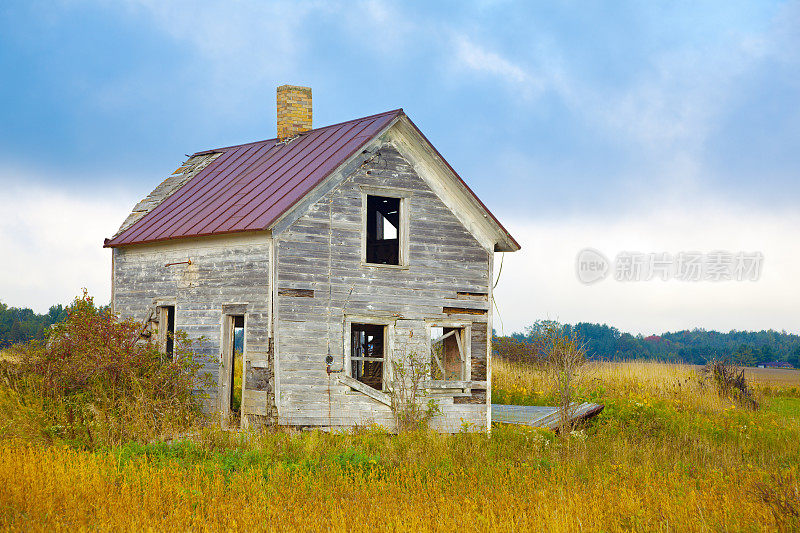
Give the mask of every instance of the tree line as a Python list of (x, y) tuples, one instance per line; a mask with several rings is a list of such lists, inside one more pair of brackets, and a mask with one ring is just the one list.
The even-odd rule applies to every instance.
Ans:
[(693, 364), (705, 364), (708, 360), (723, 359), (744, 366), (754, 366), (761, 362), (787, 362), (796, 368), (800, 368), (800, 335), (771, 330), (753, 331), (741, 331), (733, 330), (727, 333), (699, 328), (647, 336), (629, 334), (609, 325), (596, 323), (558, 324), (552, 321), (540, 320), (525, 328), (523, 332), (513, 333), (509, 336), (494, 338), (495, 350), (505, 357), (516, 360), (527, 358), (534, 341), (548, 326), (554, 324), (570, 336), (575, 336), (585, 345), (587, 356), (592, 359), (617, 360), (646, 359)]
[[(740, 365), (753, 366), (761, 362), (787, 362), (800, 369), (800, 335), (771, 330), (753, 331), (732, 331), (725, 333), (698, 328), (647, 336), (629, 334), (609, 325), (583, 322), (575, 324), (558, 324), (552, 321), (538, 320), (520, 332), (502, 337), (494, 337), (495, 350), (505, 357), (518, 360), (527, 357), (535, 338), (550, 325), (556, 325), (570, 336), (575, 336), (585, 345), (587, 356), (592, 359), (616, 360), (647, 359), (695, 364), (704, 364), (711, 359), (724, 359)], [(38, 314), (28, 308), (9, 307), (0, 301), (0, 348), (35, 339), (43, 339), (46, 331), (51, 325), (65, 321), (68, 310), (60, 304), (51, 306), (46, 314)]]
[(46, 331), (51, 325), (62, 322), (67, 318), (67, 311), (65, 307), (59, 304), (50, 307), (48, 313), (38, 314), (28, 308), (9, 307), (0, 301), (0, 349), (15, 344), (25, 342), (35, 339), (43, 339)]

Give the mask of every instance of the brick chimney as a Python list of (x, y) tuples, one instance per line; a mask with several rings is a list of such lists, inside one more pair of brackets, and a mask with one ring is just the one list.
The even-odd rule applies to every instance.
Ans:
[(305, 131), (312, 129), (312, 88), (288, 85), (277, 86), (277, 137), (279, 141), (285, 140)]

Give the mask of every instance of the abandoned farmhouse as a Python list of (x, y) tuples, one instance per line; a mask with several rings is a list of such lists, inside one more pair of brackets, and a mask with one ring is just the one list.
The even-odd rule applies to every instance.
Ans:
[(441, 431), (458, 431), (466, 422), (475, 431), (490, 425), (492, 301), (495, 252), (514, 252), (520, 247), (401, 109), (312, 129), (311, 89), (286, 85), (277, 89), (277, 138), (194, 153), (135, 207), (114, 236), (104, 242), (112, 251), (112, 307), (120, 317), (142, 320), (167, 355), (174, 355), (173, 334), (180, 329), (199, 342), (195, 350), (214, 383), (207, 393), (207, 410), (218, 413), (226, 424), (343, 427), (376, 423), (391, 429), (395, 424), (390, 404), (399, 369), (422, 364), (427, 373), (421, 382), (424, 401), (434, 398), (440, 412), (430, 424)]

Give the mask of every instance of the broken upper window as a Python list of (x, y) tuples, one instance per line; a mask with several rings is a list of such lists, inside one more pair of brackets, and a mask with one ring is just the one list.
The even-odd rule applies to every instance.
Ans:
[(384, 348), (385, 326), (369, 324), (351, 324), (351, 377), (377, 390), (383, 390), (385, 353)]
[(400, 198), (387, 197), (368, 195), (366, 210), (366, 262), (377, 264), (400, 265), (400, 208), (401, 202)]
[(466, 357), (464, 328), (444, 327), (431, 327), (431, 371), (432, 379), (436, 380), (457, 381), (466, 380)]

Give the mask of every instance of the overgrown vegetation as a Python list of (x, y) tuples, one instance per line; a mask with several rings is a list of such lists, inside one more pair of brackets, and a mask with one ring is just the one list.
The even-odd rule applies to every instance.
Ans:
[(724, 398), (728, 398), (734, 401), (741, 406), (751, 409), (758, 409), (758, 404), (754, 392), (749, 385), (745, 376), (745, 372), (744, 368), (739, 368), (726, 361), (718, 360), (712, 360), (705, 365), (702, 371), (707, 382)]
[[(496, 425), (491, 437), (472, 433), (442, 435), (431, 432), (406, 432), (394, 436), (375, 427), (338, 435), (280, 430), (261, 433), (231, 433), (209, 428), (192, 437), (168, 444), (124, 444), (105, 451), (88, 451), (59, 445), (41, 446), (16, 437), (0, 440), (0, 529), (190, 530), (240, 529), (251, 530), (533, 530), (537, 531), (614, 530), (759, 530), (792, 531), (800, 528), (800, 374), (782, 387), (756, 382), (755, 392), (762, 406), (756, 411), (742, 408), (705, 386), (694, 367), (644, 362), (599, 364), (575, 390), (576, 399), (602, 401), (607, 409), (586, 426), (559, 440), (549, 431)], [(543, 403), (555, 400), (545, 372), (532, 366), (495, 360), (493, 390), (495, 402)]]
[(91, 297), (85, 293), (67, 309), (67, 318), (47, 332), (45, 340), (12, 347), (0, 367), (3, 387), (0, 391), (0, 433), (48, 442), (62, 441), (89, 448), (118, 444), (128, 441), (145, 441), (188, 428), (199, 421), (201, 398), (192, 393), (198, 384), (200, 367), (192, 358), (191, 345), (183, 334), (175, 335), (175, 359), (166, 361), (153, 343), (140, 339), (141, 325), (131, 320), (119, 321), (110, 312), (96, 308)]
[(571, 429), (571, 422), (574, 412), (576, 389), (586, 378), (585, 370), (587, 363), (585, 348), (577, 334), (569, 334), (555, 323), (550, 323), (534, 334), (531, 338), (530, 344), (532, 348), (530, 355), (532, 361), (546, 376), (555, 396), (555, 405), (560, 406), (559, 434), (565, 437)]
[(775, 381), (757, 381), (759, 374), (727, 373), (733, 384), (750, 376), (749, 392), (760, 408), (745, 408), (735, 393), (720, 394), (694, 366), (647, 362), (595, 363), (590, 374), (573, 377), (584, 363), (577, 337), (544, 331), (533, 351), (518, 357), (538, 364), (493, 360), (492, 402), (516, 404), (554, 404), (565, 400), (603, 402), (606, 410), (588, 423), (557, 438), (551, 431), (496, 424), (490, 436), (469, 431), (447, 436), (422, 429), (428, 415), (413, 394), (428, 374), (424, 366), (393, 369), (409, 388), (398, 395), (397, 405), (417, 408), (406, 422), (408, 431), (393, 435), (378, 427), (360, 428), (344, 434), (282, 429), (236, 433), (213, 427), (195, 427), (189, 436), (166, 442), (158, 437), (198, 422), (198, 407), (189, 393), (199, 377), (183, 341), (176, 342), (178, 361), (165, 361), (152, 345), (137, 342), (139, 324), (116, 321), (85, 296), (75, 301), (65, 322), (52, 331), (47, 341), (17, 348), (3, 365), (0, 391), (0, 529), (7, 530), (298, 530), (632, 530), (798, 530), (800, 523), (800, 372), (786, 371)]
[(425, 430), (430, 422), (440, 411), (435, 399), (429, 399), (427, 403), (423, 404), (420, 397), (424, 394), (424, 382), (430, 374), (430, 364), (416, 353), (412, 353), (398, 361), (392, 361), (392, 382), (390, 388), (391, 409), (399, 432)]

